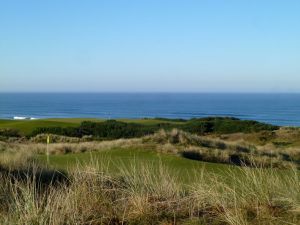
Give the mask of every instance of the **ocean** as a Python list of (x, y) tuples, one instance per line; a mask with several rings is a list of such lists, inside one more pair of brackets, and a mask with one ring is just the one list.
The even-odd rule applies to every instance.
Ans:
[(0, 93), (0, 118), (5, 119), (11, 119), (19, 117), (37, 118), (104, 118), (108, 119), (121, 118), (151, 118), (155, 117), (172, 118), (182, 118), (186, 119), (213, 116), (223, 116), (254, 120), (278, 125), (291, 126), (300, 126), (300, 94), (224, 94), (218, 93), (214, 94), (194, 93)]

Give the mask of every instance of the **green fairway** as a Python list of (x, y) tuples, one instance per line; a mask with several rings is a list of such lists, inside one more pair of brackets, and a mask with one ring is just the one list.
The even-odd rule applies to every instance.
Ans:
[[(75, 168), (79, 165), (87, 165), (91, 163), (98, 163), (113, 173), (117, 173), (123, 169), (132, 169), (132, 167), (138, 167), (146, 166), (154, 168), (159, 168), (159, 164), (184, 182), (191, 182), (203, 172), (206, 174), (211, 173), (223, 176), (227, 176), (229, 169), (234, 170), (237, 175), (241, 172), (238, 167), (223, 164), (202, 162), (186, 159), (179, 156), (159, 153), (153, 151), (136, 149), (114, 149), (112, 150), (108, 150), (97, 152), (71, 154), (57, 155), (50, 155), (50, 166), (56, 169), (71, 170)], [(47, 159), (45, 155), (38, 155), (37, 160), (43, 164), (47, 163)]]
[[(105, 121), (106, 119), (84, 118), (50, 118), (48, 119), (26, 120), (1, 120), (0, 118), (0, 129), (3, 128), (17, 129), (18, 130), (24, 135), (28, 135), (35, 129), (39, 127), (75, 127), (79, 125), (80, 125), (80, 123), (84, 121), (101, 122)], [(129, 123), (129, 122), (147, 125), (154, 125), (160, 123), (166, 122), (174, 124), (179, 124), (183, 122), (166, 121), (157, 119), (117, 119), (117, 121), (120, 121)]]
[[(94, 166), (96, 164), (103, 168), (107, 169), (111, 174), (117, 174), (123, 169), (130, 171), (134, 168), (149, 167), (158, 170), (161, 166), (166, 170), (179, 179), (183, 183), (190, 183), (200, 178), (203, 173), (206, 176), (216, 176), (221, 177), (228, 183), (234, 183), (236, 179), (241, 178), (245, 175), (243, 170), (257, 170), (248, 166), (249, 168), (219, 163), (213, 163), (194, 160), (184, 158), (178, 155), (163, 153), (159, 153), (153, 150), (148, 150), (136, 148), (125, 149), (123, 148), (116, 148), (114, 149), (106, 150), (82, 153), (76, 153), (52, 155), (49, 156), (49, 166), (55, 169), (67, 171), (82, 166)], [(277, 174), (281, 174), (286, 177), (294, 173), (292, 170), (283, 170), (274, 168), (270, 170), (276, 171)], [(36, 158), (40, 164), (47, 164), (47, 159), (46, 155), (37, 155)], [(268, 169), (265, 170), (267, 173)]]
[(12, 120), (0, 120), (0, 128), (6, 128), (15, 129), (19, 130), (22, 134), (27, 135), (31, 133), (32, 131), (33, 130), (38, 127), (74, 127), (78, 125), (80, 123), (79, 122), (59, 120)]

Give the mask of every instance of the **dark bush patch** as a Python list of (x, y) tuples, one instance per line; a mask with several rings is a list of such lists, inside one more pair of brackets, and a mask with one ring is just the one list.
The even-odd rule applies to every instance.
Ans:
[(280, 153), (281, 156), (283, 160), (288, 161), (292, 161), (291, 157), (289, 157), (291, 156), (285, 153)]
[(223, 142), (216, 142), (216, 148), (223, 150), (225, 150), (227, 147), (227, 145)]
[[(155, 117), (154, 119), (157, 120), (167, 121), (174, 122), (186, 122), (187, 120), (186, 119), (174, 118), (176, 119), (166, 118)], [(143, 118), (147, 120), (149, 118)]]
[(45, 186), (45, 187), (50, 185), (51, 184), (55, 186), (56, 185), (65, 184), (69, 182), (67, 175), (65, 172), (42, 168), (44, 169), (38, 168), (30, 168), (14, 170), (10, 170), (0, 166), (0, 177), (4, 176), (10, 178), (12, 182), (19, 181), (27, 181), (28, 179), (34, 181), (40, 187)]
[[(164, 119), (164, 122), (156, 124), (127, 123), (114, 120), (108, 120), (104, 122), (97, 122), (85, 121), (81, 123), (79, 127), (43, 127), (37, 128), (31, 133), (31, 137), (39, 134), (46, 133), (75, 137), (82, 137), (87, 135), (91, 135), (97, 139), (110, 139), (127, 138), (140, 137), (145, 135), (152, 134), (160, 129), (170, 130), (174, 128), (180, 129), (192, 133), (196, 134), (221, 133), (223, 134), (239, 132), (255, 132), (263, 130), (275, 130), (279, 127), (254, 121), (245, 121), (234, 118), (220, 117), (208, 117), (210, 118), (192, 119), (187, 121), (183, 120)], [(184, 123), (178, 124), (168, 123), (168, 121), (179, 121)], [(227, 148), (221, 142), (218, 148), (223, 149)], [(163, 121), (163, 119), (159, 118), (158, 119)]]
[(14, 129), (11, 129), (7, 128), (5, 129), (0, 129), (0, 136), (5, 137), (21, 137), (21, 136), (18, 130)]
[(212, 133), (225, 134), (241, 132), (248, 133), (262, 131), (270, 131), (278, 129), (280, 127), (276, 126), (251, 120), (240, 120), (236, 118), (230, 117), (207, 117), (209, 118), (193, 119), (189, 120), (184, 126), (184, 130), (188, 131), (188, 132), (201, 134), (208, 133)]
[(259, 155), (264, 156), (265, 156), (273, 158), (277, 157), (278, 156), (274, 153), (270, 152), (263, 152)]
[(275, 141), (271, 143), (273, 143), (276, 147), (284, 147), (288, 146), (292, 144), (291, 142), (287, 142), (283, 141), (282, 142), (276, 141), (278, 142)]
[(239, 152), (249, 153), (250, 151), (250, 149), (249, 148), (245, 146), (237, 145), (236, 147), (235, 145), (235, 150)]
[(244, 166), (251, 166), (251, 163), (243, 157), (237, 154), (234, 154), (230, 155), (230, 163), (235, 164), (233, 165)]
[(195, 151), (185, 151), (181, 152), (181, 155), (182, 157), (194, 160), (198, 160), (199, 161), (203, 160), (203, 158), (201, 154), (199, 152)]

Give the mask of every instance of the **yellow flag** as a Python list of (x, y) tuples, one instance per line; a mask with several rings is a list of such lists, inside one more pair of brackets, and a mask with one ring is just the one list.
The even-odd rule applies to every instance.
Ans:
[(51, 143), (50, 142), (50, 138), (48, 134), (47, 139), (47, 144)]

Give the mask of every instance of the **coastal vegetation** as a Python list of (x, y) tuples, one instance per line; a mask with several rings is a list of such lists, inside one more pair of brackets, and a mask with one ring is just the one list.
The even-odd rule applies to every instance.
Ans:
[[(299, 224), (299, 173), (294, 169), (289, 169), (281, 172), (276, 169), (270, 169), (239, 167), (226, 167), (217, 164), (213, 167), (204, 163), (196, 167), (193, 160), (194, 168), (190, 166), (188, 160), (179, 160), (174, 162), (175, 158), (169, 158), (164, 155), (158, 161), (152, 153), (137, 155), (135, 160), (115, 162), (116, 158), (98, 160), (93, 156), (88, 160), (82, 163), (78, 162), (66, 171), (57, 168), (55, 162), (52, 166), (48, 166), (31, 155), (20, 157), (6, 153), (8, 158), (2, 157), (0, 193), (1, 198), (0, 213), (0, 224), (145, 224), (228, 224), (232, 225), (245, 224)], [(124, 152), (119, 150), (109, 150), (118, 155)], [(112, 169), (110, 163), (114, 162), (119, 165)], [(124, 149), (126, 154), (130, 153)]]
[[(300, 165), (300, 130), (296, 128), (279, 127), (253, 121), (245, 121), (232, 118), (210, 118), (186, 120), (159, 119), (125, 120), (56, 119), (29, 121), (0, 121), (1, 132), (0, 153), (0, 224), (146, 224), (207, 224), (224, 225), (299, 224), (300, 218)], [(46, 144), (49, 135), (51, 144)]]
[(86, 135), (92, 135), (96, 138), (108, 139), (140, 137), (148, 134), (152, 134), (160, 129), (164, 129), (168, 130), (176, 128), (192, 133), (200, 134), (215, 133), (223, 134), (241, 132), (249, 133), (250, 132), (256, 132), (264, 130), (275, 130), (279, 128), (278, 126), (262, 123), (256, 121), (240, 120), (236, 118), (228, 117), (207, 117), (209, 118), (192, 119), (188, 120), (180, 119), (165, 119), (161, 118), (151, 119), (122, 119), (118, 120), (74, 119), (57, 119), (35, 120), (16, 121), (14, 120), (0, 120), (0, 129), (4, 132), (14, 132), (18, 131), (17, 135), (31, 137), (43, 133), (48, 133), (67, 136), (78, 137), (82, 137)]

